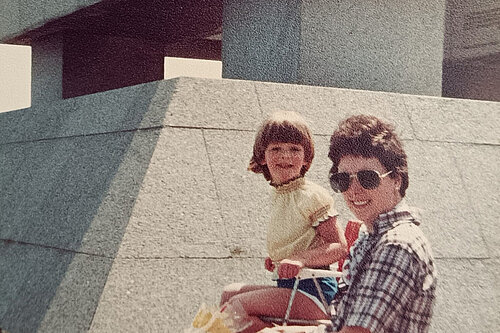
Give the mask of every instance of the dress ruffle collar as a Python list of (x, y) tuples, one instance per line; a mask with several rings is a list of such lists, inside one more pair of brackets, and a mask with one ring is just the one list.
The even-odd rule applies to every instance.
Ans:
[(275, 189), (277, 193), (288, 193), (292, 192), (296, 190), (305, 184), (305, 178), (301, 176), (301, 177), (293, 179), (285, 183), (277, 185), (271, 183), (271, 184)]

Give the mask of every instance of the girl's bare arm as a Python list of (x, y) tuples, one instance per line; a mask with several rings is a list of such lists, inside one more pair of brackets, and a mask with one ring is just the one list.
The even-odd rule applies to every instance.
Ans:
[(312, 249), (310, 249), (297, 253), (289, 258), (282, 261), (278, 269), (279, 276), (285, 278), (290, 278), (296, 276), (301, 268), (306, 267), (316, 267), (327, 266), (346, 257), (348, 253), (346, 240), (342, 228), (337, 223), (336, 217), (330, 217), (329, 219), (321, 223), (316, 229), (319, 234), (324, 240), (324, 244)]

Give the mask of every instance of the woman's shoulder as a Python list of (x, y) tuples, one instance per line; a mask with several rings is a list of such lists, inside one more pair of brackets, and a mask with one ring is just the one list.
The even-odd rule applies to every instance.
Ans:
[(412, 243), (419, 240), (420, 238), (424, 237), (423, 233), (418, 225), (414, 223), (410, 222), (406, 222), (404, 223), (397, 223), (389, 230), (387, 232), (384, 236), (386, 242), (397, 243)]
[(416, 223), (406, 222), (405, 223), (395, 224), (393, 228), (387, 231), (383, 236), (379, 242), (384, 246), (395, 246), (405, 251), (415, 254), (422, 260), (427, 261), (429, 257), (432, 257), (432, 253), (429, 242), (419, 226)]

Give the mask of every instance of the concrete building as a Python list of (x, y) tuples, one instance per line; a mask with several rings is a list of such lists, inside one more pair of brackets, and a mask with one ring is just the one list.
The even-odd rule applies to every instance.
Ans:
[[(104, 332), (117, 331), (180, 332), (189, 325), (201, 302), (215, 303), (224, 284), (237, 281), (270, 283), (263, 269), (268, 184), (260, 177), (245, 171), (256, 127), (267, 113), (279, 108), (300, 111), (311, 123), (318, 151), (308, 177), (327, 187), (328, 160), (326, 156), (329, 136), (336, 123), (350, 114), (370, 113), (393, 122), (401, 134), (409, 156), (410, 185), (407, 196), (411, 204), (424, 208), (422, 228), (432, 243), (439, 273), (438, 297), (431, 332), (498, 331), (500, 220), (498, 185), (500, 107), (498, 91), (498, 5), (493, 1), (429, 1), (424, 3), (356, 1), (352, 4), (329, 1), (185, 1), (80, 0), (53, 2), (1, 0), (0, 5), (0, 41), (31, 45), (33, 54), (32, 108), (0, 113), (0, 328), (12, 332)], [(223, 80), (183, 78), (162, 81), (164, 55), (223, 60)], [(351, 217), (341, 198), (337, 197), (343, 222)]]
[(500, 10), (495, 0), (466, 1), (462, 0), (442, 0), (419, 3), (412, 1), (387, 1), (375, 4), (371, 1), (358, 1), (354, 4), (319, 0), (291, 0), (270, 2), (265, 0), (163, 1), (106, 0), (67, 1), (49, 5), (34, 1), (3, 0), (1, 4), (0, 42), (31, 45), (33, 52), (33, 102), (71, 97), (163, 79), (163, 56), (191, 57), (205, 59), (223, 59), (223, 77), (231, 78), (439, 96), (500, 101), (500, 35), (498, 29)]

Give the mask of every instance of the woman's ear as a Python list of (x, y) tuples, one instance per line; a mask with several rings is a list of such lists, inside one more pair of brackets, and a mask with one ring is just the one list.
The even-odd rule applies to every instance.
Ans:
[(402, 184), (402, 179), (400, 174), (398, 173), (396, 173), (396, 177), (393, 178), (393, 179), (395, 183), (395, 188), (398, 193), (400, 189)]

